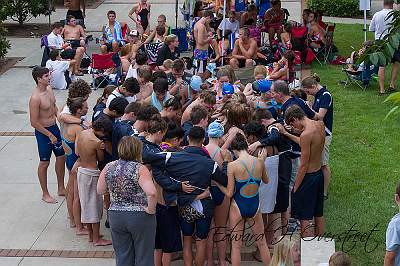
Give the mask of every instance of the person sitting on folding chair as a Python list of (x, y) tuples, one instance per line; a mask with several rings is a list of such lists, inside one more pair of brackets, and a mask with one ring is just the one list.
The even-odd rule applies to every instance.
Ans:
[(59, 22), (55, 22), (52, 27), (53, 29), (51, 33), (47, 36), (48, 46), (50, 50), (58, 50), (62, 52), (60, 54), (63, 59), (70, 59), (70, 60), (74, 59), (75, 61), (73, 69), (73, 74), (77, 76), (81, 76), (84, 74), (80, 70), (80, 66), (84, 53), (85, 49), (82, 47), (72, 48), (70, 43), (65, 42), (61, 35), (63, 29), (63, 25)]
[(115, 11), (111, 10), (107, 12), (108, 22), (102, 29), (102, 33), (103, 35), (101, 44), (102, 44), (100, 48), (102, 53), (106, 53), (111, 51), (116, 52), (118, 52), (120, 48), (121, 47), (125, 45), (125, 42), (122, 35), (122, 31), (121, 24), (117, 21), (116, 20), (116, 15)]
[(281, 7), (281, 1), (279, 0), (271, 0), (271, 8), (266, 11), (264, 17), (264, 24), (268, 32), (269, 36), (269, 42), (272, 46), (275, 40), (275, 34), (279, 37), (282, 32), (282, 27), (285, 16), (283, 9)]
[(310, 13), (309, 14), (308, 19), (310, 24), (309, 35), (309, 46), (317, 52), (324, 46), (326, 42), (325, 37), (325, 32), (316, 20), (315, 15), (316, 14), (312, 12)]
[(68, 15), (66, 19), (66, 24), (63, 29), (62, 36), (63, 36), (65, 41), (69, 43), (70, 43), (71, 47), (75, 49), (79, 47), (84, 47), (85, 49), (86, 43), (86, 35), (84, 30), (82, 26), (77, 24), (76, 21), (75, 17), (71, 15)]
[(370, 40), (365, 42), (364, 42), (362, 46), (359, 50), (358, 52), (354, 51), (351, 54), (349, 58), (348, 57), (346, 61), (347, 67), (347, 71), (359, 72), (364, 70), (364, 62), (362, 62), (359, 64), (357, 64), (357, 60), (364, 54), (366, 50), (374, 44), (374, 42)]

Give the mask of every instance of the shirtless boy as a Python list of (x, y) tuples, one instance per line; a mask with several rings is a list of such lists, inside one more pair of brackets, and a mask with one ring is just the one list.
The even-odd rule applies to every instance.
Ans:
[(84, 74), (79, 71), (81, 62), (84, 54), (85, 49), (82, 47), (72, 48), (72, 45), (69, 43), (64, 41), (63, 37), (61, 35), (63, 31), (63, 25), (59, 22), (55, 22), (52, 26), (52, 32), (47, 36), (48, 46), (51, 50), (57, 49), (61, 51), (60, 55), (64, 59), (74, 60), (75, 61), (73, 70), (73, 74), (82, 76)]
[(49, 85), (50, 79), (50, 74), (48, 69), (43, 67), (35, 67), (32, 71), (32, 75), (37, 85), (30, 98), (29, 102), (30, 124), (35, 128), (35, 132), (40, 160), (38, 168), (38, 175), (40, 184), (42, 191), (42, 200), (48, 203), (57, 203), (57, 200), (50, 195), (47, 186), (47, 170), (49, 165), (52, 151), (56, 157), (55, 169), (57, 177), (58, 187), (58, 196), (65, 196), (64, 178), (65, 170), (65, 159), (63, 147), (62, 147), (60, 131), (56, 123), (57, 109), (55, 97), (51, 88)]
[[(166, 24), (166, 16), (162, 14), (158, 16), (157, 21), (157, 27), (164, 27), (165, 31), (163, 35), (159, 37), (165, 38), (167, 35), (171, 34), (171, 27), (167, 25)], [(156, 36), (156, 30), (153, 30), (148, 37), (145, 42), (145, 43), (149, 43), (153, 41), (155, 41), (154, 40)]]
[[(77, 24), (84, 26), (85, 11), (85, 0), (64, 0), (64, 6), (68, 8), (67, 15), (66, 13), (67, 16), (70, 15), (74, 16), (78, 21), (77, 20)], [(82, 7), (83, 11), (82, 13), (81, 7)]]
[[(293, 105), (286, 110), (285, 115), (285, 123), (291, 126), (295, 129), (301, 132), (300, 137), (296, 137), (282, 130), (283, 134), (299, 143), (301, 148), (301, 152), (300, 165), (296, 177), (291, 197), (292, 217), (300, 220), (302, 237), (319, 236), (323, 234), (324, 230), (323, 205), (324, 201), (324, 177), (321, 168), (321, 156), (324, 148), (325, 136), (325, 129), (324, 124), (320, 121), (315, 121), (308, 118), (300, 107)], [(311, 226), (310, 221), (315, 218), (315, 226)]]
[(253, 66), (255, 61), (257, 58), (258, 49), (256, 40), (250, 38), (250, 32), (248, 28), (241, 28), (239, 31), (239, 38), (235, 41), (234, 46), (232, 53), (232, 59), (230, 60), (230, 64), (232, 68), (236, 69), (240, 67), (249, 67)]
[(204, 11), (204, 16), (195, 24), (194, 29), (194, 36), (196, 45), (194, 52), (194, 58), (197, 63), (197, 68), (196, 73), (201, 73), (205, 72), (205, 69), (207, 64), (207, 60), (209, 56), (208, 54), (208, 50), (210, 43), (213, 39), (213, 35), (209, 34), (208, 28), (212, 18), (213, 18), (213, 14), (211, 10)]
[(80, 158), (80, 166), (78, 169), (77, 181), (81, 206), (81, 222), (86, 224), (89, 232), (89, 242), (93, 242), (94, 246), (100, 246), (111, 245), (111, 241), (100, 238), (100, 221), (102, 217), (103, 205), (103, 201), (102, 196), (97, 194), (97, 184), (100, 171), (97, 165), (98, 161), (103, 161), (105, 145), (103, 140), (112, 133), (112, 122), (105, 118), (100, 118), (94, 122), (92, 128), (82, 131), (76, 140), (76, 153)]
[(75, 17), (71, 15), (68, 15), (66, 19), (66, 24), (63, 29), (63, 36), (65, 41), (70, 43), (71, 47), (75, 49), (81, 46), (81, 47), (85, 47), (85, 39), (86, 37), (85, 32), (82, 26), (81, 25), (77, 25), (77, 21)]

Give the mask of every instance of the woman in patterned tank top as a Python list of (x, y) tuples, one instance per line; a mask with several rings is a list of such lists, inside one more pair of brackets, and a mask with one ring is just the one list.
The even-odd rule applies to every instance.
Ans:
[(118, 148), (118, 154), (120, 159), (107, 164), (100, 175), (97, 188), (99, 194), (103, 194), (109, 191), (111, 198), (111, 204), (108, 210), (109, 220), (111, 230), (113, 245), (116, 257), (116, 265), (140, 265), (147, 266), (154, 265), (153, 249), (148, 247), (154, 247), (156, 223), (155, 215), (156, 207), (156, 189), (152, 180), (152, 176), (147, 168), (141, 164), (142, 152), (142, 142), (136, 138), (131, 136), (125, 136), (120, 141)]

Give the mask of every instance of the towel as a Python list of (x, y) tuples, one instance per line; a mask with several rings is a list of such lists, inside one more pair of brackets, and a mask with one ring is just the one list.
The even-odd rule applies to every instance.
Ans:
[(103, 200), (102, 196), (97, 194), (97, 187), (98, 179), (100, 174), (100, 170), (96, 170), (79, 167), (77, 175), (78, 189), (81, 207), (81, 223), (97, 223), (101, 221), (103, 210)]
[(162, 105), (159, 101), (156, 96), (155, 92), (153, 91), (151, 95), (151, 104), (160, 112), (162, 111), (163, 107), (163, 106), (167, 100), (168, 100), (173, 96), (168, 93), (170, 92), (167, 92), (165, 96)]
[(274, 155), (276, 156), (267, 157), (265, 161), (265, 167), (266, 167), (269, 179), (269, 183), (267, 184), (261, 182), (259, 190), (260, 196), (260, 209), (261, 213), (271, 213), (274, 209), (276, 203), (276, 199), (278, 183), (278, 175), (279, 159), (279, 155)]

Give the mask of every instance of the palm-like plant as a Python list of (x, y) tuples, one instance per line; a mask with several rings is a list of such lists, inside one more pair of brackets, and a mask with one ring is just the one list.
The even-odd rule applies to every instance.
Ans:
[[(390, 62), (392, 58), (395, 51), (399, 49), (400, 39), (400, 10), (394, 10), (388, 14), (387, 20), (391, 20), (390, 26), (387, 34), (380, 39), (375, 41), (373, 45), (367, 49), (363, 56), (360, 57), (359, 62), (368, 62), (376, 66), (385, 65)], [(400, 113), (400, 92), (396, 92), (388, 96), (385, 102), (389, 102), (394, 103), (395, 106), (390, 110), (385, 119), (392, 115)]]

